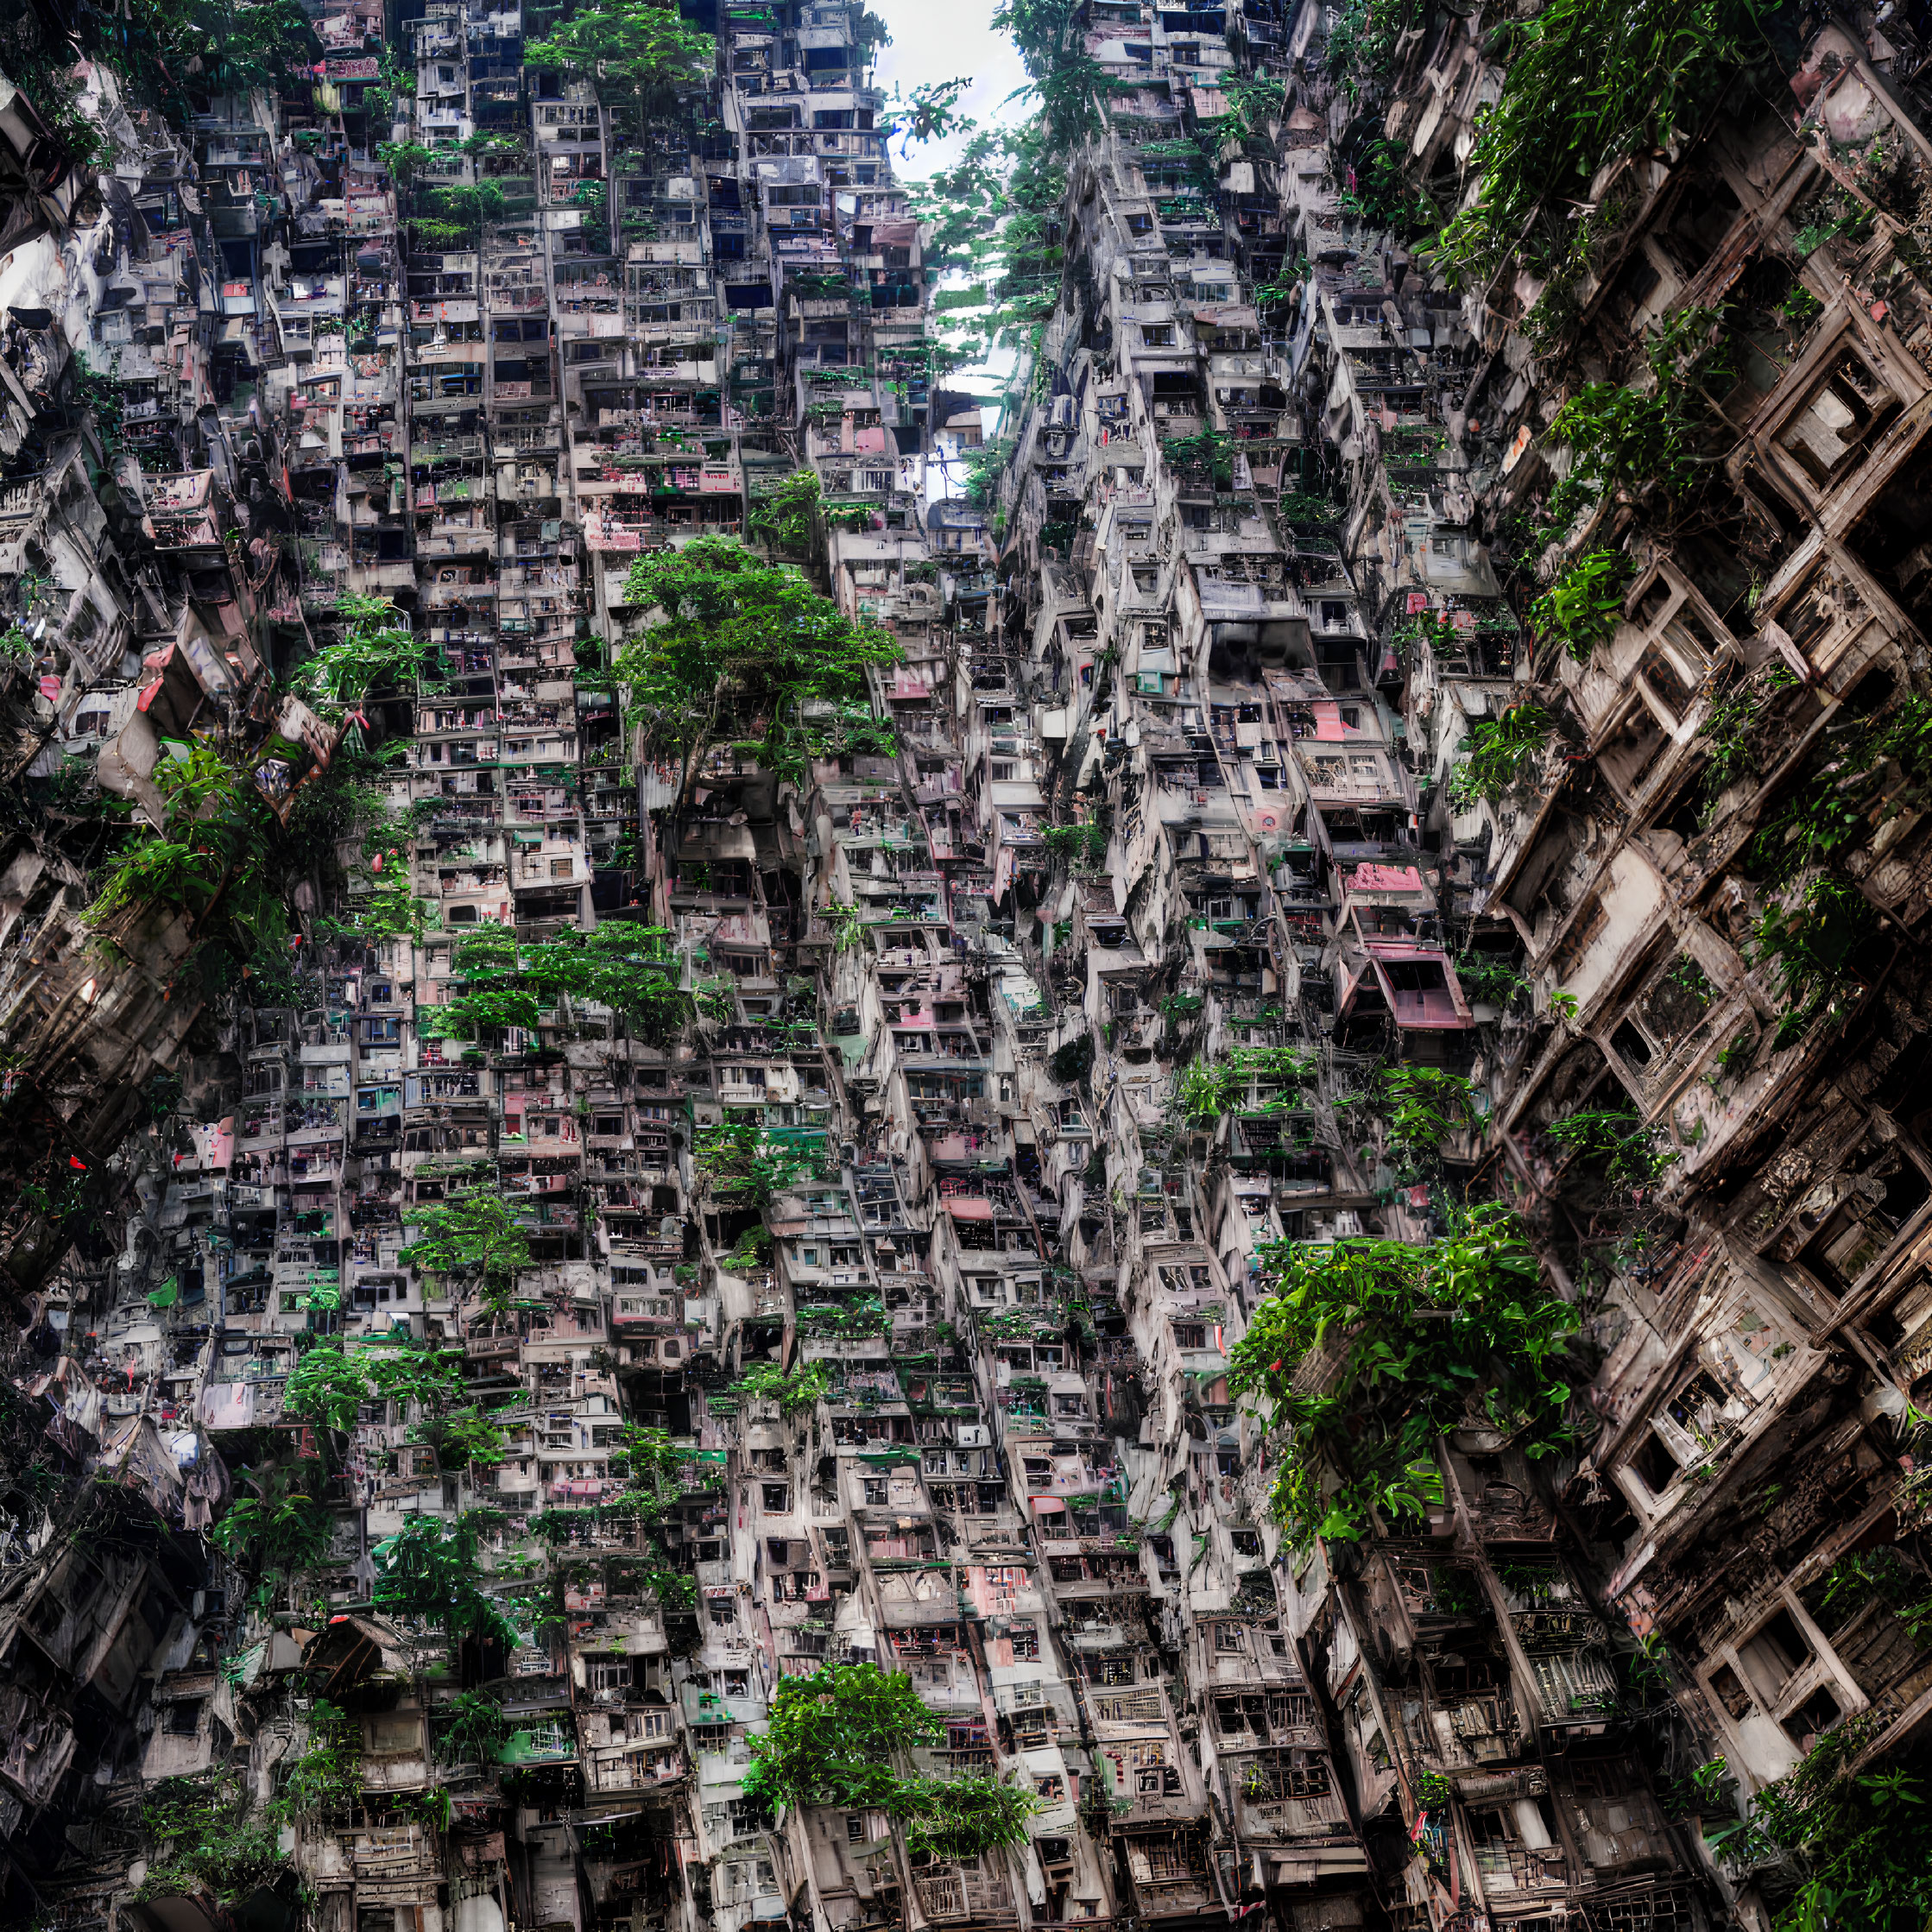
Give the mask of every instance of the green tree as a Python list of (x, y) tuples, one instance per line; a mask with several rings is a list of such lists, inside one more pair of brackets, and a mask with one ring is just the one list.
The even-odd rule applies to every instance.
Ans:
[(817, 473), (804, 468), (784, 477), (769, 494), (753, 501), (748, 516), (749, 528), (770, 540), (778, 547), (795, 552), (809, 552), (815, 541), (822, 498), (822, 487)]
[(1474, 1091), (1468, 1078), (1447, 1069), (1422, 1066), (1398, 1066), (1385, 1070), (1380, 1078), (1384, 1095), (1390, 1107), (1390, 1140), (1411, 1156), (1437, 1152), (1449, 1134), (1473, 1125), (1478, 1117)]
[(559, 68), (590, 77), (606, 104), (627, 93), (641, 127), (651, 106), (679, 84), (697, 82), (716, 58), (712, 37), (685, 24), (675, 8), (647, 4), (644, 0), (590, 0), (546, 38), (527, 41), (522, 59), (527, 69)]
[(485, 1305), (494, 1315), (507, 1312), (513, 1301), (517, 1272), (529, 1265), (530, 1252), (526, 1234), (501, 1194), (479, 1185), (464, 1190), (443, 1202), (421, 1207), (409, 1217), (420, 1231), (417, 1239), (400, 1252), (403, 1265), (437, 1275), (475, 1276), (481, 1286)]
[(346, 1430), (355, 1423), (361, 1405), (370, 1398), (371, 1388), (359, 1361), (347, 1355), (337, 1342), (318, 1342), (300, 1356), (286, 1383), (283, 1402), (284, 1412), (300, 1419), (319, 1422), (332, 1429)]
[(315, 1566), (325, 1558), (332, 1539), (333, 1519), (326, 1506), (306, 1487), (306, 1474), (320, 1467), (313, 1462), (306, 1465), (271, 1464), (248, 1474), (257, 1493), (234, 1500), (211, 1532), (211, 1539), (224, 1553), (256, 1573), (283, 1575)]
[(742, 1206), (765, 1207), (781, 1190), (817, 1170), (817, 1152), (769, 1139), (760, 1124), (749, 1120), (728, 1120), (717, 1127), (699, 1130), (693, 1148), (697, 1167), (714, 1194)]
[(950, 1779), (921, 1778), (905, 1781), (898, 1795), (897, 1808), (907, 1819), (908, 1850), (948, 1862), (975, 1860), (1001, 1848), (1022, 1847), (1028, 1840), (1027, 1822), (1043, 1808), (1039, 1800), (1021, 1787), (986, 1776)]
[(455, 1762), (477, 1762), (487, 1765), (496, 1763), (510, 1731), (501, 1699), (483, 1691), (459, 1691), (439, 1712), (443, 1757)]
[(892, 1765), (896, 1754), (938, 1741), (944, 1727), (919, 1698), (908, 1676), (862, 1664), (824, 1666), (814, 1673), (781, 1677), (772, 1695), (767, 1733), (748, 1739), (753, 1762), (742, 1782), (742, 1791), (773, 1806), (823, 1803), (851, 1809), (892, 1809), (902, 1784)]
[(812, 1409), (831, 1386), (830, 1368), (824, 1361), (816, 1361), (799, 1364), (788, 1372), (772, 1363), (754, 1363), (747, 1367), (737, 1382), (731, 1386), (730, 1392), (751, 1399), (777, 1400), (782, 1414), (788, 1417)]
[(1273, 1244), (1262, 1252), (1275, 1291), (1260, 1304), (1230, 1355), (1230, 1390), (1261, 1398), (1282, 1450), (1272, 1502), (1292, 1544), (1304, 1547), (1317, 1537), (1353, 1541), (1367, 1530), (1372, 1512), (1419, 1520), (1443, 1493), (1436, 1447), (1443, 1430), (1471, 1423), (1503, 1432), (1535, 1459), (1574, 1445), (1579, 1432), (1567, 1421), (1569, 1341), (1580, 1324), (1575, 1310), (1544, 1281), (1518, 1217), (1492, 1203), (1461, 1213), (1449, 1236), (1427, 1248), (1386, 1240)]
[(426, 1411), (439, 1411), (466, 1403), (470, 1393), (459, 1366), (464, 1358), (460, 1351), (407, 1342), (376, 1342), (367, 1344), (358, 1356), (358, 1364), (365, 1368), (376, 1395), (403, 1402), (414, 1401)]
[(533, 1031), (561, 994), (593, 1001), (618, 1013), (640, 1037), (660, 1045), (671, 1044), (692, 1015), (694, 996), (679, 987), (680, 961), (668, 950), (666, 929), (610, 920), (590, 931), (567, 931), (549, 940), (518, 945), (513, 932), (502, 927), (484, 927), (458, 943), (453, 963), (461, 988), (445, 1007), (426, 1009), (441, 1037), (475, 1039), (482, 1029), (516, 1026)]
[(913, 142), (924, 143), (957, 132), (969, 132), (975, 123), (957, 111), (958, 98), (972, 85), (970, 76), (919, 85), (902, 104), (894, 100), (887, 140), (893, 133), (903, 136), (900, 155), (905, 159)]
[(733, 725), (765, 728), (758, 752), (767, 770), (800, 775), (810, 744), (803, 710), (811, 704), (853, 703), (867, 696), (866, 666), (896, 663), (903, 653), (888, 631), (847, 618), (795, 569), (769, 565), (734, 540), (703, 537), (679, 549), (650, 552), (632, 564), (624, 599), (656, 614), (655, 620), (620, 653), (615, 670), (630, 694), (630, 713), (654, 742), (696, 754)]
[(1825, 1733), (1796, 1767), (1757, 1795), (1748, 1822), (1728, 1825), (1709, 1835), (1725, 1855), (1763, 1859), (1780, 1851), (1802, 1854), (1802, 1878), (1771, 1921), (1779, 1932), (1919, 1932), (1932, 1916), (1932, 1857), (1928, 1856), (1929, 1788), (1921, 1762), (1854, 1772), (1851, 1764), (1885, 1723), (1878, 1714), (1865, 1713), (1840, 1722)]
[(410, 140), (401, 142), (383, 142), (377, 143), (376, 158), (399, 184), (406, 184), (418, 170), (435, 165), (443, 155), (439, 149)]
[(431, 1619), (452, 1638), (468, 1635), (495, 1638), (514, 1645), (520, 1638), (499, 1605), (480, 1589), (480, 1526), (490, 1512), (470, 1511), (451, 1518), (426, 1514), (409, 1517), (397, 1534), (376, 1544), (371, 1552), (376, 1571), (372, 1599), (377, 1609)]

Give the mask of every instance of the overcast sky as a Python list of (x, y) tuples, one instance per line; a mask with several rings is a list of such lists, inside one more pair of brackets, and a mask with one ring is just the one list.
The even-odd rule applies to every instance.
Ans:
[[(890, 96), (895, 89), (904, 98), (921, 85), (967, 77), (972, 84), (957, 103), (962, 112), (982, 124), (1025, 119), (1037, 104), (1028, 99), (1007, 100), (1027, 79), (1012, 39), (989, 24), (999, 0), (868, 0), (868, 8), (884, 20), (893, 39), (877, 56), (874, 80)], [(893, 142), (892, 161), (900, 180), (918, 180), (956, 162), (969, 136), (964, 131), (913, 147), (901, 158), (899, 141)], [(999, 350), (986, 365), (955, 371), (948, 383), (989, 399), (1001, 393), (1015, 363), (1011, 350)], [(988, 419), (987, 432), (993, 434), (996, 420)]]
[[(959, 102), (964, 113), (984, 123), (1025, 117), (1030, 103), (1000, 104), (1027, 79), (1011, 39), (988, 24), (998, 0), (867, 0), (870, 9), (884, 20), (893, 39), (879, 54), (874, 70), (875, 81), (890, 94), (895, 87), (904, 97), (922, 85), (969, 77), (973, 84)], [(966, 137), (957, 136), (912, 148), (902, 160), (894, 143), (893, 163), (902, 180), (920, 179), (955, 161)]]

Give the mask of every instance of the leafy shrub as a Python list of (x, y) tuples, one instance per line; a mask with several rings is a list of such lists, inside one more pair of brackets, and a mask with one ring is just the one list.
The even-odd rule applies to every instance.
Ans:
[(167, 1898), (205, 1885), (224, 1905), (233, 1906), (272, 1881), (281, 1866), (275, 1822), (267, 1813), (253, 1810), (246, 1787), (230, 1777), (217, 1775), (163, 1779), (142, 1795), (142, 1831), (154, 1849), (147, 1875), (133, 1894), (136, 1901)]
[(1780, 693), (1795, 686), (1798, 680), (1782, 661), (1774, 661), (1709, 705), (1696, 736), (1708, 758), (1700, 781), (1703, 799), (1713, 802), (1732, 784), (1761, 771), (1753, 735), (1767, 708)]
[(497, 1762), (502, 1746), (510, 1732), (501, 1700), (483, 1691), (460, 1691), (441, 1709), (443, 1755), (454, 1762), (477, 1762), (487, 1765)]
[(786, 476), (769, 495), (754, 500), (749, 513), (748, 526), (782, 549), (800, 552), (810, 550), (813, 542), (821, 506), (822, 487), (817, 473), (806, 468)]
[(1574, 661), (1588, 663), (1596, 645), (1609, 641), (1621, 621), (1623, 596), (1632, 572), (1632, 560), (1623, 552), (1598, 549), (1572, 560), (1555, 583), (1532, 603), (1530, 616), (1542, 638), (1557, 638)]
[(1428, 1248), (1384, 1240), (1272, 1244), (1260, 1256), (1273, 1287), (1230, 1354), (1230, 1390), (1262, 1398), (1281, 1458), (1271, 1503), (1291, 1544), (1302, 1548), (1316, 1537), (1357, 1540), (1368, 1530), (1372, 1514), (1419, 1522), (1443, 1495), (1435, 1447), (1442, 1432), (1472, 1422), (1504, 1432), (1533, 1459), (1572, 1448), (1579, 1432), (1567, 1419), (1569, 1342), (1580, 1325), (1576, 1311), (1544, 1281), (1518, 1216), (1493, 1203), (1458, 1214), (1449, 1235)]
[(288, 1472), (271, 1468), (256, 1477), (261, 1493), (235, 1498), (211, 1531), (211, 1540), (229, 1556), (255, 1571), (282, 1575), (314, 1567), (325, 1556), (332, 1538), (333, 1518), (324, 1502), (290, 1483)]
[(284, 1412), (297, 1418), (320, 1423), (333, 1429), (346, 1430), (355, 1423), (360, 1405), (370, 1398), (370, 1386), (359, 1361), (345, 1354), (339, 1342), (319, 1342), (300, 1356), (284, 1388)]
[(1385, 1069), (1380, 1078), (1384, 1095), (1391, 1108), (1389, 1124), (1391, 1141), (1411, 1154), (1437, 1151), (1448, 1135), (1474, 1124), (1478, 1117), (1475, 1094), (1469, 1078), (1448, 1070), (1418, 1065), (1405, 1065)]
[[(1257, 1079), (1297, 1089), (1311, 1084), (1317, 1070), (1313, 1058), (1296, 1049), (1285, 1048), (1237, 1048), (1215, 1060), (1202, 1061), (1183, 1070), (1177, 1081), (1176, 1102), (1182, 1118), (1190, 1127), (1209, 1127), (1245, 1100), (1251, 1083)], [(1272, 1109), (1294, 1103), (1277, 1098), (1269, 1104)]]
[(1886, 1721), (1874, 1710), (1847, 1718), (1824, 1733), (1796, 1767), (1756, 1795), (1750, 1820), (1708, 1834), (1712, 1847), (1726, 1857), (1764, 1858), (1780, 1851), (1803, 1853), (1802, 1878), (1772, 1922), (1776, 1932), (1814, 1932), (1828, 1924), (1836, 1932), (1917, 1932), (1932, 1915), (1932, 1859), (1926, 1856), (1925, 1811), (1932, 1793), (1920, 1771), (1900, 1765), (1857, 1774), (1850, 1765)]
[(765, 1208), (780, 1191), (817, 1171), (820, 1158), (818, 1151), (769, 1138), (761, 1125), (752, 1120), (728, 1119), (719, 1125), (698, 1131), (693, 1149), (698, 1170), (714, 1196), (739, 1206)]
[(1878, 927), (1875, 909), (1855, 886), (1828, 873), (1814, 876), (1791, 905), (1772, 904), (1759, 916), (1753, 931), (1753, 964), (1768, 965), (1782, 1013), (1774, 1041), (1780, 1050), (1794, 1044), (1821, 1020), (1834, 1022), (1842, 1018), (1864, 986), (1858, 969), (1859, 957)]
[(1657, 1146), (1651, 1132), (1633, 1112), (1625, 1109), (1587, 1110), (1550, 1122), (1544, 1131), (1551, 1140), (1596, 1168), (1613, 1186), (1638, 1187), (1655, 1180), (1675, 1156)]
[(1544, 268), (1564, 251), (1564, 223), (1537, 220), (1544, 205), (1583, 203), (1592, 179), (1607, 161), (1657, 148), (1695, 126), (1720, 93), (1756, 63), (1766, 63), (1771, 47), (1752, 0), (1638, 0), (1627, 6), (1608, 8), (1593, 0), (1552, 0), (1540, 12), (1506, 27), (1497, 57), (1504, 77), (1500, 96), (1481, 123), (1469, 167), (1481, 180), (1481, 193), (1448, 224), (1434, 252), (1436, 262), (1468, 284), (1482, 282), (1518, 251)]
[(1096, 866), (1105, 862), (1109, 839), (1105, 825), (1090, 822), (1079, 824), (1048, 827), (1044, 837), (1050, 851), (1070, 862)]
[(831, 1382), (830, 1368), (822, 1361), (800, 1363), (788, 1372), (770, 1362), (748, 1365), (729, 1392), (750, 1398), (778, 1401), (782, 1414), (788, 1417), (811, 1409), (830, 1389)]
[(1536, 755), (1548, 744), (1553, 721), (1551, 713), (1533, 701), (1523, 700), (1507, 708), (1499, 718), (1477, 720), (1464, 742), (1468, 748), (1452, 768), (1447, 792), (1452, 805), (1458, 811), (1468, 811), (1481, 800), (1497, 801), (1522, 776)]
[(923, 1853), (944, 1861), (969, 1861), (1027, 1842), (1027, 1821), (1043, 1808), (1039, 1800), (1015, 1784), (1001, 1783), (990, 1777), (967, 1777), (951, 1780), (924, 1778), (904, 1781), (895, 1803), (909, 1814), (907, 1847), (916, 1856)]
[(372, 1601), (379, 1611), (427, 1619), (453, 1639), (466, 1636), (493, 1637), (514, 1645), (521, 1638), (499, 1606), (479, 1588), (479, 1526), (487, 1512), (470, 1510), (451, 1519), (427, 1514), (410, 1517), (398, 1533), (376, 1544), (370, 1552), (376, 1570)]
[(767, 1733), (748, 1739), (753, 1761), (742, 1781), (743, 1794), (773, 1806), (827, 1803), (848, 1809), (893, 1809), (902, 1784), (891, 1766), (894, 1754), (940, 1740), (944, 1727), (921, 1701), (908, 1676), (862, 1664), (824, 1666), (814, 1673), (781, 1677), (772, 1693)]
[(1645, 346), (1645, 388), (1639, 388), (1606, 380), (1585, 383), (1566, 401), (1549, 426), (1550, 441), (1569, 446), (1571, 469), (1551, 493), (1548, 508), (1555, 534), (1561, 535), (1580, 511), (1610, 491), (1660, 489), (1668, 504), (1684, 496), (1703, 473), (1697, 443), (1706, 415), (1705, 387), (1728, 376), (1728, 347), (1717, 335), (1720, 315), (1708, 309), (1688, 309), (1671, 318)]

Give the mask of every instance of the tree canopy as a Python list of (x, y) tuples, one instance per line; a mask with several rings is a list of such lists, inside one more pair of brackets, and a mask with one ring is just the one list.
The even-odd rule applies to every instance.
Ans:
[(772, 1804), (830, 1803), (851, 1809), (891, 1809), (900, 1783), (893, 1767), (893, 1754), (938, 1740), (944, 1727), (922, 1702), (907, 1674), (883, 1672), (871, 1664), (826, 1666), (813, 1673), (783, 1677), (773, 1691), (767, 1734), (749, 1739), (753, 1763), (743, 1781), (743, 1790)]
[(453, 962), (460, 988), (444, 1007), (423, 1009), (443, 1038), (476, 1039), (479, 1030), (510, 1026), (534, 1029), (561, 994), (592, 1001), (618, 1012), (641, 1038), (661, 1045), (672, 1040), (694, 1013), (694, 996), (679, 987), (680, 961), (669, 950), (666, 929), (612, 920), (590, 931), (566, 930), (551, 939), (519, 944), (511, 929), (487, 925), (464, 938), (456, 947)]
[(420, 1207), (409, 1217), (420, 1231), (417, 1240), (400, 1251), (403, 1265), (435, 1273), (474, 1276), (478, 1279), (485, 1305), (494, 1313), (507, 1312), (514, 1297), (517, 1272), (531, 1262), (527, 1234), (501, 1195), (480, 1184), (459, 1191), (445, 1201)]
[(837, 708), (866, 698), (866, 666), (897, 662), (902, 653), (888, 631), (849, 619), (794, 568), (770, 564), (729, 539), (700, 539), (681, 548), (648, 552), (631, 565), (624, 598), (656, 616), (617, 656), (616, 675), (629, 691), (631, 715), (658, 744), (695, 754), (734, 729), (764, 730), (756, 749), (765, 768), (798, 775), (817, 747), (807, 713), (817, 705)]
[(590, 0), (547, 37), (526, 42), (523, 64), (528, 68), (559, 68), (590, 76), (603, 97), (606, 86), (629, 94), (641, 112), (649, 97), (682, 80), (695, 80), (715, 58), (715, 42), (710, 36), (686, 24), (675, 8), (648, 4), (646, 0)]
[(1266, 1398), (1281, 1454), (1272, 1503), (1292, 1543), (1304, 1546), (1317, 1537), (1354, 1541), (1369, 1528), (1370, 1512), (1420, 1518), (1443, 1492), (1435, 1458), (1439, 1436), (1455, 1426), (1481, 1425), (1511, 1437), (1532, 1458), (1556, 1453), (1580, 1439), (1568, 1420), (1567, 1349), (1580, 1323), (1576, 1311), (1544, 1280), (1518, 1216), (1498, 1203), (1462, 1211), (1449, 1235), (1427, 1248), (1387, 1239), (1275, 1244), (1263, 1252), (1277, 1291), (1263, 1301), (1230, 1354), (1230, 1390)]

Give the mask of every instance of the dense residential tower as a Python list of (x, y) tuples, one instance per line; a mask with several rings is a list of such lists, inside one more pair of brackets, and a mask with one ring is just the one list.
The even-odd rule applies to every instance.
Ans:
[[(8, 1352), (0, 1392), (0, 1877), (9, 1922), (84, 1932), (858, 1932), (1268, 1925), (1285, 1932), (1681, 1932), (1833, 1924), (1920, 1932), (1932, 1907), (1923, 1730), (1932, 1708), (1927, 968), (1932, 289), (1924, 259), (1929, 41), (1916, 16), (1555, 1), (1532, 15), (1252, 0), (1200, 9), (1068, 0), (1007, 8), (1039, 113), (908, 187), (888, 148), (945, 129), (953, 92), (879, 86), (886, 24), (856, 4), (434, 0), (69, 15), (50, 1), (0, 34), (0, 1151)], [(993, 340), (1018, 364), (997, 407), (957, 385)]]

